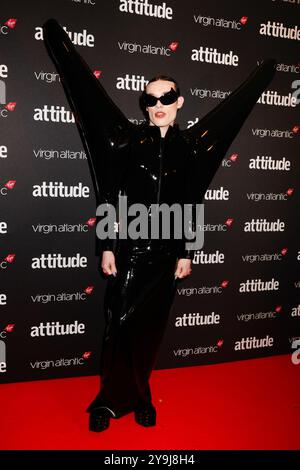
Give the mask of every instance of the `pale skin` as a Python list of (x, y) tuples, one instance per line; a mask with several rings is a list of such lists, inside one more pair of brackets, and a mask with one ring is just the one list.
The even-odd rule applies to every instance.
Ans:
[[(184, 100), (183, 96), (179, 96), (176, 102), (169, 105), (164, 105), (158, 100), (155, 106), (147, 108), (151, 125), (160, 127), (161, 136), (164, 137), (170, 125), (174, 124), (178, 110), (183, 106)], [(158, 80), (147, 85), (146, 92), (156, 97), (159, 97), (168, 92), (173, 88), (176, 89), (174, 82), (162, 80)], [(104, 273), (108, 275), (116, 275), (117, 271), (114, 253), (111, 251), (103, 251), (101, 266)], [(174, 276), (180, 278), (184, 278), (190, 275), (192, 262), (190, 259), (179, 258), (177, 261), (175, 269)]]

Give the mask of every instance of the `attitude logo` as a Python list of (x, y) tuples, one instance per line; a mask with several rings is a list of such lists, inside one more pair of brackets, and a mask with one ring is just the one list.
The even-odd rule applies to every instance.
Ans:
[(225, 261), (225, 255), (218, 250), (216, 252), (212, 253), (204, 253), (203, 251), (197, 252), (195, 253), (193, 263), (196, 264), (223, 264)]
[(197, 312), (198, 313), (190, 313), (186, 314), (186, 313), (181, 316), (177, 316), (175, 320), (175, 327), (198, 326), (215, 325), (220, 323), (220, 315), (213, 312), (210, 314), (201, 314)]
[(86, 268), (88, 264), (87, 256), (81, 256), (79, 252), (74, 256), (64, 256), (60, 253), (41, 254), (39, 257), (32, 258), (32, 262), (31, 267), (33, 269), (67, 269), (82, 268)]
[(273, 106), (294, 107), (298, 106), (297, 105), (297, 97), (294, 95), (298, 93), (298, 92), (289, 93), (288, 95), (280, 95), (277, 91), (267, 90), (262, 93), (257, 101), (257, 103)]
[(252, 219), (249, 221), (245, 221), (244, 226), (244, 232), (284, 232), (285, 230), (285, 223), (279, 219), (275, 221), (269, 221), (266, 219)]
[(218, 189), (208, 189), (205, 194), (205, 200), (229, 200), (229, 196), (230, 196), (229, 190), (223, 188), (225, 187), (222, 186)]
[(70, 186), (64, 185), (63, 182), (54, 182), (50, 181), (50, 182), (43, 181), (41, 185), (34, 185), (32, 193), (33, 197), (68, 198), (90, 198), (90, 189), (88, 186), (84, 186), (80, 181), (77, 185)]
[(0, 24), (0, 34), (6, 35), (10, 33), (15, 27), (17, 22), (17, 19), (15, 18), (10, 18), (2, 24)]
[(264, 281), (261, 279), (248, 279), (244, 282), (240, 282), (239, 292), (242, 293), (246, 293), (271, 291), (275, 291), (279, 290), (279, 281), (278, 281), (273, 278), (269, 281)]
[[(66, 27), (64, 25), (63, 28), (67, 34), (74, 45), (92, 47), (94, 47), (94, 35), (87, 33), (87, 30), (85, 29), (84, 28), (82, 32), (74, 32), (68, 31)], [(43, 31), (42, 27), (36, 27), (35, 30), (36, 31), (34, 37), (37, 40), (43, 40)]]
[(270, 20), (266, 23), (261, 23), (260, 25), (259, 34), (267, 36), (270, 36), (278, 38), (296, 40), (300, 41), (300, 29), (298, 25), (296, 25), (293, 27), (288, 27), (281, 23), (273, 21), (272, 23)]
[(74, 323), (68, 324), (62, 324), (58, 321), (54, 322), (50, 322), (42, 323), (36, 326), (32, 326), (30, 336), (33, 337), (56, 336), (66, 335), (70, 335), (85, 334), (85, 323), (80, 323), (76, 320)]
[(234, 351), (238, 351), (261, 348), (266, 348), (273, 347), (274, 339), (274, 338), (267, 335), (267, 336), (263, 338), (249, 337), (244, 338), (244, 337), (240, 340), (235, 342)]
[(164, 2), (160, 5), (156, 5), (151, 3), (147, 0), (120, 0), (119, 10), (123, 13), (129, 13), (138, 15), (142, 15), (162, 19), (172, 20), (173, 16), (173, 11), (171, 7), (170, 7)]
[(286, 159), (284, 156), (282, 159), (274, 159), (270, 156), (263, 156), (257, 155), (256, 158), (250, 158), (249, 163), (249, 169), (254, 170), (260, 170), (283, 171), (290, 171), (291, 167), (291, 161)]
[(33, 119), (36, 121), (46, 122), (61, 123), (71, 124), (75, 123), (75, 118), (73, 114), (70, 110), (66, 110), (64, 106), (44, 105), (43, 108), (35, 108), (34, 111)]
[(219, 52), (216, 48), (199, 46), (199, 49), (192, 49), (191, 60), (194, 61), (203, 62), (220, 65), (233, 66), (239, 66), (239, 59), (238, 55), (234, 54), (232, 50), (228, 52)]
[(117, 89), (126, 90), (139, 91), (139, 92), (143, 91), (148, 82), (148, 80), (146, 80), (144, 76), (136, 75), (132, 75), (126, 74), (125, 77), (117, 77), (117, 81), (116, 86)]

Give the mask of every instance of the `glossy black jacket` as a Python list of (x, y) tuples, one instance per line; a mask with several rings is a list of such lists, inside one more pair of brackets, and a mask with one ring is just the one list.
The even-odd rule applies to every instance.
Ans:
[[(177, 124), (170, 125), (164, 138), (162, 138), (159, 127), (144, 123), (134, 128), (126, 140), (125, 144), (115, 149), (115, 153), (119, 153), (123, 155), (111, 156), (109, 165), (106, 172), (107, 177), (102, 187), (100, 203), (112, 204), (116, 208), (119, 194), (127, 197), (127, 203), (128, 209), (132, 204), (141, 203), (149, 209), (149, 225), (151, 220), (150, 206), (154, 204), (167, 204), (169, 208), (174, 204), (180, 204), (182, 217), (184, 211), (184, 204), (192, 204), (186, 190), (192, 171), (195, 154), (192, 136), (182, 132)], [(186, 248), (191, 239), (186, 237), (187, 227), (185, 231), (182, 218), (181, 228), (182, 238), (172, 241), (172, 245), (177, 252), (179, 258), (192, 258), (194, 251)], [(115, 250), (116, 245), (113, 239), (107, 239), (96, 242), (96, 250), (98, 254), (103, 250)], [(172, 237), (174, 227), (170, 227), (170, 233)], [(195, 223), (191, 223), (190, 227), (195, 228)], [(129, 217), (128, 224), (133, 219)], [(98, 217), (97, 222), (102, 218)], [(119, 164), (114, 165), (115, 161)]]

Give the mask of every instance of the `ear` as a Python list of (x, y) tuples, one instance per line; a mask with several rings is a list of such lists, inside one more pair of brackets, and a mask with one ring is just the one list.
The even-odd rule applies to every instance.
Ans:
[(177, 102), (177, 109), (179, 109), (183, 106), (184, 102), (184, 98), (183, 96), (179, 96)]

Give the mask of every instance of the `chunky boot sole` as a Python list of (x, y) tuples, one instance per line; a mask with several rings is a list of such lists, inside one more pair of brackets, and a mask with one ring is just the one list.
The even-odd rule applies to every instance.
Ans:
[(101, 432), (105, 430), (109, 427), (111, 415), (108, 410), (102, 410), (104, 411), (92, 412), (90, 413), (89, 424), (89, 431), (96, 432)]
[(146, 427), (155, 426), (156, 424), (156, 411), (154, 407), (152, 408), (148, 408), (137, 410), (134, 411), (135, 421), (140, 425)]

